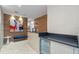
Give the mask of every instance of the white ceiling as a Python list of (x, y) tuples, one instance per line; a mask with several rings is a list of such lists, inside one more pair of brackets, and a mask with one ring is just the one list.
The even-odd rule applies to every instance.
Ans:
[(7, 14), (16, 15), (23, 16), (29, 18), (34, 19), (40, 16), (47, 14), (47, 6), (45, 5), (3, 5), (2, 4), (3, 12)]

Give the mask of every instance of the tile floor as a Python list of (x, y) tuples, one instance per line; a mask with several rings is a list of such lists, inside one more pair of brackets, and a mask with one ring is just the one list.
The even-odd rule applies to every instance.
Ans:
[(28, 40), (25, 40), (17, 42), (12, 42), (8, 44), (4, 45), (3, 46), (0, 51), (0, 54), (37, 54), (37, 52), (36, 52), (28, 45), (29, 41)]

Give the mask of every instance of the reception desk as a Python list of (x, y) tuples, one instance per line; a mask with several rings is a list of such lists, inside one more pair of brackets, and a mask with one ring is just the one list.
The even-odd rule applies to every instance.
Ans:
[[(41, 44), (40, 44), (40, 53), (45, 53), (46, 54), (46, 53), (79, 53), (78, 50), (79, 49), (79, 46), (78, 46), (78, 39), (77, 36), (74, 36), (74, 35), (63, 35), (63, 34), (45, 33), (45, 32), (44, 33), (39, 33), (40, 41)], [(54, 50), (56, 50), (55, 52)], [(52, 52), (53, 50), (54, 52)], [(59, 49), (57, 50), (57, 49)], [(68, 50), (68, 49), (70, 49)], [(62, 51), (64, 51), (62, 52)], [(61, 51), (61, 52), (60, 52)], [(65, 52), (66, 51), (66, 52)], [(69, 52), (70, 51), (70, 52)], [(76, 52), (75, 52), (76, 51)]]

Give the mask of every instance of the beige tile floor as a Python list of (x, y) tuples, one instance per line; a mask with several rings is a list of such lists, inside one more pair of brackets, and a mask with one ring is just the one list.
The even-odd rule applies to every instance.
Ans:
[(35, 52), (29, 45), (28, 46), (29, 42), (28, 40), (24, 40), (22, 41), (16, 42), (12, 42), (8, 44), (4, 45), (3, 46), (0, 51), (0, 54), (37, 54), (37, 52)]

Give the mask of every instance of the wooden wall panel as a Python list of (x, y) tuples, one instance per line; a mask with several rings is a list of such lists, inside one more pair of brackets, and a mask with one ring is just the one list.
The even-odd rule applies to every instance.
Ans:
[[(4, 14), (4, 36), (11, 36), (22, 35), (27, 36), (27, 18), (22, 17), (23, 19), (23, 25), (24, 31), (22, 32), (10, 32), (10, 28), (8, 27), (10, 26), (9, 23), (9, 22), (11, 15)], [(18, 16), (13, 16), (17, 19), (20, 17)]]
[(40, 17), (35, 19), (35, 24), (36, 32), (47, 32), (47, 15), (42, 16)]

